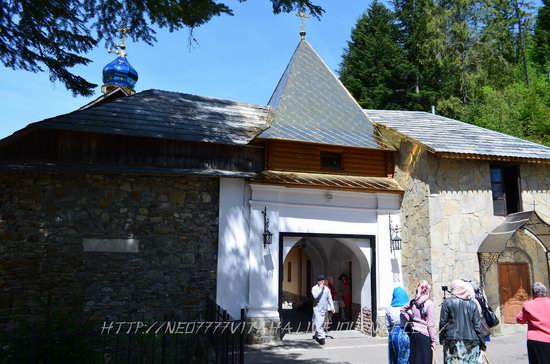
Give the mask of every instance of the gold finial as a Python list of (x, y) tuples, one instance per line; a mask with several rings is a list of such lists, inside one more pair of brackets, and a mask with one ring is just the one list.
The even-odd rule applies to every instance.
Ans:
[(300, 35), (302, 40), (306, 39), (305, 38), (306, 33), (305, 30), (305, 19), (307, 19), (310, 17), (308, 16), (307, 16), (303, 9), (295, 16), (297, 16), (301, 18), (301, 30)]
[(116, 44), (115, 46), (115, 50), (111, 49), (107, 51), (110, 53), (114, 53), (118, 55), (119, 56), (125, 57), (127, 56), (127, 52), (125, 51), (126, 47), (125, 45), (126, 35), (130, 30), (130, 29), (124, 26), (123, 26), (117, 30), (121, 33), (121, 40), (120, 44)]

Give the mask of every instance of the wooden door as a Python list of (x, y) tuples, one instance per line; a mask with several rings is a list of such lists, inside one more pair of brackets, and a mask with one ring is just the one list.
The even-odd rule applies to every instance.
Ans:
[(515, 318), (523, 306), (524, 301), (528, 300), (531, 283), (530, 282), (529, 267), (528, 263), (499, 263), (498, 267), (499, 273), (499, 287), (500, 299), (502, 310), (502, 316), (505, 323), (516, 323)]

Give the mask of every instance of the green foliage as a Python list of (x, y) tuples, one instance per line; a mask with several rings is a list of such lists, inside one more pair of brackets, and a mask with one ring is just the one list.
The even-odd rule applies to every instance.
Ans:
[(550, 85), (544, 77), (540, 75), (531, 74), (532, 82), (528, 85), (521, 81), (517, 81), (501, 89), (494, 89), (490, 87), (484, 87), (482, 99), (470, 108), (470, 113), (467, 120), (474, 124), (511, 135), (531, 140), (535, 142), (550, 145)]
[(407, 81), (411, 74), (410, 69), (407, 65), (404, 52), (397, 44), (398, 30), (391, 12), (382, 3), (374, 2), (369, 8), (367, 12), (361, 16), (352, 32), (351, 39), (344, 54), (340, 69), (340, 79), (363, 108), (385, 108), (390, 109), (397, 108), (405, 102)]
[[(154, 27), (165, 28), (172, 32), (184, 29), (190, 29), (190, 39), (192, 39), (192, 29), (206, 23), (216, 16), (224, 15), (233, 15), (231, 8), (224, 4), (214, 0), (191, 0), (169, 1), (154, 0), (146, 1), (92, 0), (61, 0), (57, 1), (0, 1), (0, 61), (8, 68), (38, 72), (48, 70), (51, 82), (59, 81), (75, 95), (91, 96), (96, 85), (75, 74), (69, 70), (74, 66), (87, 64), (91, 61), (83, 56), (97, 45), (102, 40), (112, 47), (118, 28), (124, 26), (130, 29), (130, 35), (134, 41), (143, 41), (151, 45), (156, 41)], [(273, 6), (273, 13), (290, 12), (301, 9), (318, 18), (324, 13), (323, 9), (308, 0), (270, 0)]]
[(440, 9), (434, 0), (420, 0), (416, 1), (404, 0), (394, 0), (393, 5), (395, 9), (395, 19), (399, 28), (398, 44), (402, 47), (406, 55), (406, 61), (411, 69), (412, 74), (407, 89), (407, 100), (403, 107), (409, 109), (416, 109), (429, 110), (436, 100), (438, 91), (441, 87), (443, 64), (443, 59), (445, 51), (445, 35), (444, 31), (445, 21)]
[[(388, 24), (386, 29), (364, 25), (374, 20), (361, 18), (352, 34), (352, 39), (343, 57), (341, 79), (363, 105), (369, 107), (428, 111), (433, 104), (440, 114), (550, 146), (550, 86), (548, 73), (550, 68), (550, 0), (544, 0), (544, 6), (539, 10), (533, 33), (532, 26), (534, 19), (531, 2), (520, 0), (393, 0), (394, 12), (386, 10), (382, 19)], [(387, 78), (396, 70), (403, 70), (403, 82), (397, 90), (390, 87)], [(369, 52), (374, 49), (374, 54), (379, 55), (378, 46), (388, 49), (395, 61), (389, 64), (382, 55), (369, 60)], [(398, 27), (396, 40), (390, 28), (394, 23)]]
[(543, 0), (543, 6), (539, 9), (534, 33), (534, 60), (541, 68), (545, 72), (550, 72), (550, 0)]
[(89, 364), (102, 362), (101, 352), (98, 352), (92, 336), (88, 335), (93, 329), (89, 324), (80, 322), (73, 313), (60, 311), (59, 303), (49, 291), (47, 296), (39, 300), (38, 304), (41, 309), (39, 321), (20, 321), (16, 328), (7, 332), (0, 332), (0, 363), (78, 363)]

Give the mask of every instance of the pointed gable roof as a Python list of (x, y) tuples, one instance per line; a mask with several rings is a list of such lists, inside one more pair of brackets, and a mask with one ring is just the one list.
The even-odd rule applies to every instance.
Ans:
[(271, 127), (261, 133), (257, 139), (276, 139), (376, 149), (395, 150), (392, 146), (386, 143), (378, 131), (366, 116), (359, 105), (313, 49), (306, 40), (302, 40), (298, 45), (269, 102), (269, 106), (273, 109), (274, 113)]

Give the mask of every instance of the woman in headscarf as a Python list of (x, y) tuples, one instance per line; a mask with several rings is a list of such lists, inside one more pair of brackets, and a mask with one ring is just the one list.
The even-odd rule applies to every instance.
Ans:
[(389, 347), (388, 351), (389, 359), (389, 364), (409, 364), (410, 343), (409, 336), (405, 333), (404, 328), (406, 321), (400, 311), (402, 307), (406, 305), (409, 301), (408, 295), (402, 287), (396, 287), (393, 292), (391, 304), (386, 313), (386, 323), (388, 328), (389, 336), (388, 343)]
[(406, 305), (401, 310), (407, 322), (407, 325), (411, 325), (412, 331), (410, 335), (410, 355), (409, 364), (421, 364), (432, 363), (433, 356), (433, 352), (436, 343), (433, 316), (433, 302), (429, 300), (430, 286), (427, 281), (423, 280), (417, 284), (415, 297)]
[(441, 310), (439, 329), (441, 342), (444, 346), (444, 360), (446, 364), (456, 363), (469, 364), (477, 364), (480, 353), (480, 349), (485, 351), (485, 344), (483, 332), (481, 324), (479, 303), (475, 299), (474, 289), (471, 284), (463, 280), (460, 279), (452, 281), (450, 290), (451, 296), (444, 300)]
[(548, 298), (548, 291), (542, 282), (535, 282), (532, 287), (532, 292), (533, 300), (525, 302), (522, 309), (516, 317), (516, 322), (522, 324), (528, 324), (527, 339), (527, 343), (528, 359), (530, 364), (537, 364), (550, 363), (550, 298)]

